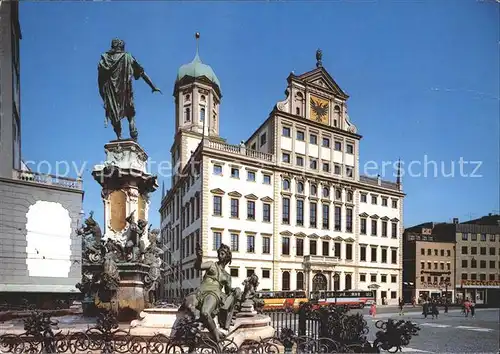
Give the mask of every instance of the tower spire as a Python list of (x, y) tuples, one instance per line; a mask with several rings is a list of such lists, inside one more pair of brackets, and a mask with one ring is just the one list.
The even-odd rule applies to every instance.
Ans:
[(398, 159), (397, 170), (396, 183), (398, 186), (401, 185), (401, 161), (400, 156)]
[(196, 53), (195, 58), (198, 58), (199, 60), (199, 45), (200, 33), (198, 32), (195, 33), (196, 45)]

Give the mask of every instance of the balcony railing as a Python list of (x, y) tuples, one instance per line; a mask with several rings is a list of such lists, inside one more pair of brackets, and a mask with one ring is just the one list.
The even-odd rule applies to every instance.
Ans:
[(82, 179), (75, 179), (64, 177), (60, 177), (52, 175), (44, 174), (28, 171), (15, 170), (13, 173), (13, 178), (17, 180), (43, 185), (50, 186), (54, 186), (77, 190), (82, 190), (83, 188)]
[(248, 149), (243, 145), (233, 145), (227, 144), (220, 142), (211, 141), (207, 139), (204, 142), (204, 146), (217, 150), (234, 154), (245, 156), (255, 159), (267, 161), (274, 162), (274, 155), (272, 154), (257, 151)]
[(304, 256), (304, 263), (311, 264), (311, 265), (318, 264), (335, 264), (339, 262), (339, 257), (331, 256), (310, 255), (306, 255), (308, 256)]

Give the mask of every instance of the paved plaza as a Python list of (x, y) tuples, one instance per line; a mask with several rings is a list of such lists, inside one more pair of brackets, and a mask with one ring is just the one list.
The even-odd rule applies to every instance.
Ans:
[(499, 347), (499, 318), (500, 314), (498, 309), (477, 309), (475, 318), (465, 318), (459, 309), (450, 310), (446, 315), (442, 310), (438, 319), (432, 319), (432, 316), (424, 317), (418, 309), (409, 309), (403, 316), (399, 316), (396, 312), (378, 314), (376, 318), (366, 315), (366, 318), (370, 329), (369, 340), (373, 340), (377, 331), (375, 324), (377, 320), (387, 320), (387, 318), (411, 320), (419, 324), (421, 329), (418, 337), (413, 337), (408, 348), (403, 349), (404, 352), (454, 353), (498, 353)]

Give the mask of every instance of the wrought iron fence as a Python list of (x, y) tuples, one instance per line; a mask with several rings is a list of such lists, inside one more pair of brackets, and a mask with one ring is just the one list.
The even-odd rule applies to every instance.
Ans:
[(418, 334), (419, 328), (409, 321), (377, 321), (376, 326), (380, 329), (376, 334), (376, 339), (372, 344), (367, 340), (368, 326), (361, 314), (351, 315), (341, 309), (333, 308), (323, 308), (316, 311), (306, 304), (297, 311), (270, 314), (277, 333), (271, 338), (262, 338), (257, 341), (246, 341), (240, 346), (227, 339), (217, 343), (212, 340), (202, 331), (199, 322), (184, 322), (169, 336), (158, 334), (147, 336), (135, 336), (119, 328), (116, 318), (107, 312), (101, 313), (95, 326), (85, 331), (67, 333), (57, 332), (57, 322), (52, 320), (47, 313), (34, 312), (24, 323), (24, 334), (4, 334), (0, 336), (0, 353), (135, 353), (139, 354), (158, 353), (201, 353), (205, 354), (218, 353), (338, 353), (377, 353), (381, 350), (396, 352), (409, 343), (412, 337)]

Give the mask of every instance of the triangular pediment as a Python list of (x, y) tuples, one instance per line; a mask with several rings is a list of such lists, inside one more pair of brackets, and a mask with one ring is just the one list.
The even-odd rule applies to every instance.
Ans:
[(314, 238), (318, 238), (320, 237), (316, 234), (314, 233), (312, 234), (311, 234), (307, 237)]
[(287, 230), (285, 231), (280, 232), (281, 235), (286, 236), (291, 236), (293, 235), (292, 232), (291, 232)]
[(335, 241), (343, 241), (343, 238), (339, 236), (336, 237), (332, 239)]
[(233, 192), (229, 192), (228, 195), (232, 197), (236, 197), (239, 198), (243, 195), (241, 194), (240, 193), (236, 191), (231, 191)]
[(390, 220), (393, 222), (399, 222), (399, 219), (398, 218), (394, 218)]
[(386, 221), (387, 221), (390, 219), (386, 216), (385, 216), (381, 218), (381, 220)]
[(358, 216), (365, 218), (369, 216), (370, 215), (365, 212), (362, 213)]
[(218, 188), (216, 188), (209, 191), (213, 194), (221, 195), (224, 195), (225, 193), (222, 189)]
[(245, 196), (246, 199), (253, 200), (258, 200), (258, 197), (256, 195), (252, 194), (249, 194)]
[(343, 241), (351, 243), (355, 241), (352, 237), (349, 237), (347, 238)]
[(331, 236), (327, 235), (323, 235), (325, 236), (321, 236), (321, 239), (326, 240), (330, 240), (331, 238)]
[(273, 199), (267, 196), (262, 198), (261, 197), (261, 201), (268, 203), (274, 202), (273, 201)]
[(295, 233), (295, 236), (298, 237), (304, 237), (308, 236), (304, 233), (302, 232), (299, 232)]
[(376, 214), (374, 214), (370, 216), (370, 218), (375, 219), (379, 219), (379, 216)]
[(298, 76), (295, 78), (306, 84), (308, 84), (317, 88), (336, 95), (343, 99), (347, 99), (349, 97), (340, 87), (333, 78), (327, 71), (324, 67), (319, 67), (315, 69)]

